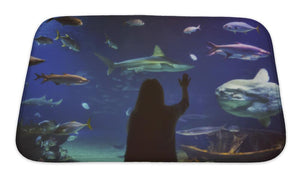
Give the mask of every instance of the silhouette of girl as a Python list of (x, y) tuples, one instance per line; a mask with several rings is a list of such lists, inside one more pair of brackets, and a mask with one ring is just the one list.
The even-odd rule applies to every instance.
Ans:
[(175, 129), (178, 118), (185, 112), (189, 105), (189, 101), (187, 88), (191, 79), (187, 74), (183, 74), (182, 80), (178, 79), (179, 83), (182, 88), (182, 98), (179, 103), (171, 106), (166, 106), (164, 103), (164, 94), (163, 89), (159, 82), (155, 79), (151, 79), (145, 80), (141, 86), (138, 98), (134, 109), (130, 116), (128, 127), (127, 147), (126, 148), (125, 161), (163, 161), (172, 162), (177, 161), (175, 145)]

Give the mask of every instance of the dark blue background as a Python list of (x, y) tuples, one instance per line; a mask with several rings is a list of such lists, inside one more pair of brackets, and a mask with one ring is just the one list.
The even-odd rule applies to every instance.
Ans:
[[(63, 103), (56, 107), (21, 106), (21, 118), (27, 121), (33, 121), (38, 122), (45, 119), (53, 119), (60, 123), (74, 120), (85, 123), (90, 116), (94, 130), (90, 131), (86, 128), (80, 131), (80, 136), (85, 137), (94, 143), (109, 142), (125, 143), (127, 119), (125, 112), (129, 107), (134, 107), (138, 93), (138, 89), (145, 78), (157, 78), (163, 86), (165, 94), (165, 103), (169, 105), (179, 102), (181, 97), (181, 89), (176, 79), (182, 76), (183, 72), (165, 73), (143, 73), (123, 75), (119, 69), (115, 70), (110, 76), (106, 75), (107, 67), (92, 53), (97, 52), (116, 62), (134, 58), (152, 55), (155, 44), (159, 45), (167, 56), (182, 63), (194, 65), (194, 69), (186, 71), (192, 78), (189, 88), (190, 106), (185, 114), (203, 114), (209, 117), (205, 120), (185, 122), (178, 122), (177, 129), (190, 128), (200, 126), (208, 126), (237, 125), (241, 127), (263, 129), (257, 120), (249, 118), (240, 118), (227, 113), (219, 107), (215, 94), (215, 89), (222, 84), (233, 79), (252, 79), (262, 67), (268, 70), (271, 82), (278, 83), (271, 41), (267, 30), (258, 22), (248, 19), (229, 18), (185, 17), (119, 16), (79, 17), (83, 22), (83, 27), (63, 26), (55, 21), (42, 24), (37, 31), (35, 37), (44, 36), (55, 38), (57, 29), (62, 35), (67, 34), (80, 44), (80, 53), (61, 47), (60, 39), (52, 44), (43, 46), (34, 42), (31, 55), (46, 60), (46, 62), (38, 65), (29, 67), (24, 91), (23, 100), (30, 98), (46, 95), (48, 99), (52, 98), (55, 102), (63, 97)], [(226, 59), (221, 55), (207, 56), (207, 40), (217, 44), (229, 44), (237, 42), (254, 45), (271, 52), (271, 56), (253, 61), (246, 61), (235, 59)], [(72, 74), (81, 74), (91, 80), (88, 84), (80, 86), (55, 85), (52, 81), (41, 84), (41, 80), (34, 81), (35, 77), (34, 73), (57, 74), (67, 73)], [(222, 25), (233, 21), (243, 21), (254, 27), (259, 26), (260, 32), (251, 31), (246, 34), (240, 33), (235, 33), (223, 30)], [(272, 117), (272, 124), (267, 128), (283, 132), (283, 122), (282, 113)], [(129, 27), (123, 23), (132, 18), (140, 18), (146, 23), (143, 27)], [(194, 26), (201, 25), (201, 30), (189, 35), (183, 33), (183, 29), (189, 26)], [(105, 33), (119, 46), (118, 50), (111, 49), (105, 43)], [(81, 102), (87, 102), (90, 106), (91, 110), (86, 110), (81, 107)], [(190, 52), (198, 56), (198, 61), (192, 61), (189, 56)], [(182, 137), (177, 136), (177, 144), (184, 144)], [(39, 119), (33, 116), (36, 111), (43, 116)], [(131, 91), (124, 91), (120, 89), (130, 85)]]

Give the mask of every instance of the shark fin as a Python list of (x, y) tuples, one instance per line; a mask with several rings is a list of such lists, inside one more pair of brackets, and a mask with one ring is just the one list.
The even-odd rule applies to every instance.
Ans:
[(69, 37), (69, 35), (67, 34), (65, 34), (65, 37)]
[(161, 49), (158, 45), (155, 45), (153, 55), (151, 56), (165, 56), (165, 55)]
[(62, 47), (66, 47), (66, 45), (64, 44), (62, 44)]
[(45, 95), (40, 98), (42, 99), (46, 99), (46, 95)]
[(260, 30), (259, 32), (259, 26), (258, 26), (255, 28), (259, 34)]
[(49, 102), (53, 102), (53, 99), (50, 99)]
[(260, 82), (268, 82), (270, 78), (269, 77), (268, 73), (266, 69), (262, 68), (263, 69), (260, 69), (258, 73), (256, 75), (253, 80)]
[(100, 60), (104, 62), (104, 64), (108, 66), (107, 75), (110, 75), (114, 69), (115, 69), (114, 64), (111, 60), (105, 57), (100, 55), (101, 54), (95, 53), (93, 54), (98, 57)]
[(271, 123), (271, 121), (270, 117), (265, 117), (267, 118), (259, 119), (258, 120), (264, 127), (268, 127)]

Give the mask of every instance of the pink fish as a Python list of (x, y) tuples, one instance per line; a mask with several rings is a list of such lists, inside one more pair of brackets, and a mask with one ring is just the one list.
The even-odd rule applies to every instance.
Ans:
[(233, 44), (221, 45), (217, 45), (211, 42), (208, 42), (209, 47), (210, 49), (208, 55), (210, 56), (216, 54), (224, 55), (226, 59), (228, 58), (232, 58), (246, 60), (257, 60), (257, 59), (269, 56), (271, 53), (265, 50), (255, 46), (239, 43)]

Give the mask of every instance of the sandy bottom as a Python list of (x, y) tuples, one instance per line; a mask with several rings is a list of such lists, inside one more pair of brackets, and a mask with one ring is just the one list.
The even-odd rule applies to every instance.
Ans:
[(83, 162), (122, 162), (124, 161), (124, 157), (125, 149), (117, 149), (108, 144), (101, 144), (97, 143), (97, 144), (86, 142), (82, 142), (78, 141), (74, 140), (76, 141), (66, 143), (61, 146), (62, 147), (68, 150), (68, 155), (72, 157), (73, 160)]

